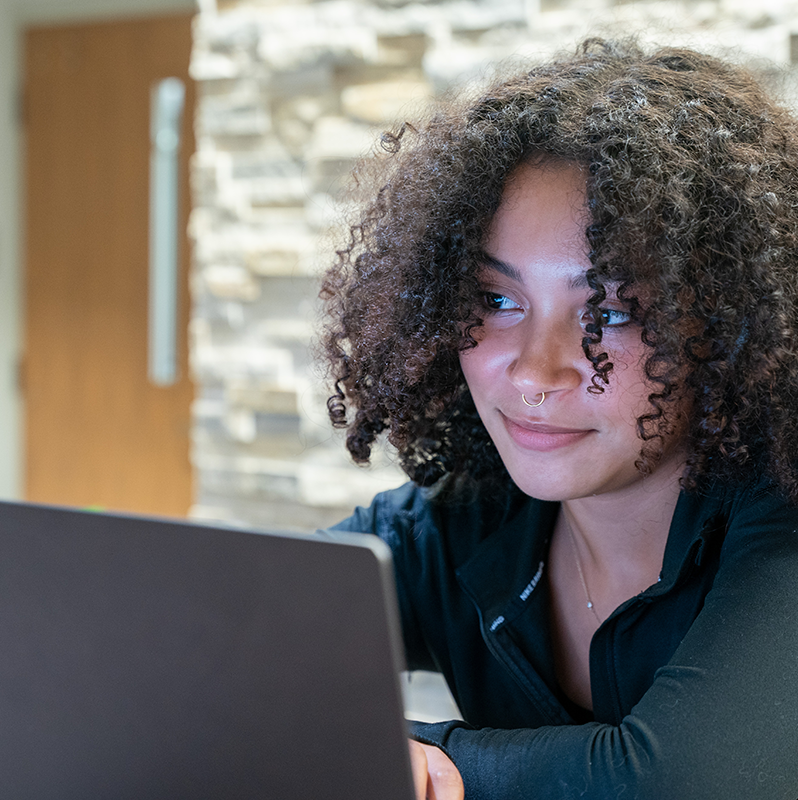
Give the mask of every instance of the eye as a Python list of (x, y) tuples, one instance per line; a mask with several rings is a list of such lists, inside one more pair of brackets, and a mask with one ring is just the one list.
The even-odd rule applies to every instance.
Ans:
[(518, 304), (513, 301), (504, 295), (497, 293), (485, 291), (482, 295), (482, 302), (486, 309), (490, 311), (497, 311), (514, 310), (519, 308)]
[[(599, 313), (601, 317), (601, 323), (603, 328), (618, 328), (623, 327), (634, 321), (631, 312), (619, 309), (605, 308), (599, 308)], [(582, 320), (583, 324), (592, 322), (593, 316), (589, 311), (585, 310), (582, 316)]]
[(630, 312), (622, 310), (606, 308), (600, 308), (602, 323), (602, 327), (621, 327), (629, 324), (632, 320), (632, 316)]

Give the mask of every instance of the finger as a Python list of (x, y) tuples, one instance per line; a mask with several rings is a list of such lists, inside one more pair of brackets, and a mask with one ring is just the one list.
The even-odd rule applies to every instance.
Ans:
[(464, 789), (461, 775), (452, 761), (441, 749), (433, 746), (410, 741), (411, 763), (413, 767), (414, 788), (417, 800), (464, 800)]
[(427, 757), (424, 748), (417, 742), (413, 740), (408, 741), (410, 753), (413, 781), (416, 800), (426, 800), (427, 797), (428, 779)]
[(427, 747), (425, 751), (429, 781), (427, 791), (429, 800), (464, 800), (464, 787), (461, 775), (454, 764), (442, 750), (434, 747)]

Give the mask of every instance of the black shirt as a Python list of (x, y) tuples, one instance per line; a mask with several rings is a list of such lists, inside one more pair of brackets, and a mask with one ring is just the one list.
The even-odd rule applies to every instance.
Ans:
[(680, 495), (672, 522), (659, 581), (615, 610), (596, 632), (589, 652), (594, 719), (568, 701), (557, 684), (550, 641), (546, 561), (558, 504), (533, 500), (518, 492), (501, 501), (475, 496), (467, 502), (444, 502), (433, 492), (409, 485), (378, 495), (369, 509), (360, 508), (337, 528), (378, 534), (393, 550), (408, 668), (438, 670), (444, 674), (465, 721), (415, 726), (416, 737), (444, 748), (463, 775), (467, 800), (606, 798), (674, 800), (796, 800), (798, 796), (798, 511), (764, 480), (747, 486)]

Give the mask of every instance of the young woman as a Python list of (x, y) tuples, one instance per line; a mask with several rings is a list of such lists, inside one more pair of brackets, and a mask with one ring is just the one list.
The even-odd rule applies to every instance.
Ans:
[(798, 339), (798, 124), (740, 69), (694, 52), (668, 49), (647, 55), (634, 46), (588, 40), (576, 54), (498, 83), (481, 96), (438, 110), (425, 124), (383, 137), (386, 155), (375, 162), (376, 192), (323, 285), (330, 316), (324, 340), (336, 389), (328, 404), (334, 424), (348, 428), (347, 446), (357, 462), (366, 462), (376, 436), (387, 431), (412, 484), (379, 496), (340, 527), (379, 534), (393, 550), (408, 665), (442, 671), (466, 720), (415, 726), (412, 750), (419, 799), (585, 798), (794, 800), (798, 795)]

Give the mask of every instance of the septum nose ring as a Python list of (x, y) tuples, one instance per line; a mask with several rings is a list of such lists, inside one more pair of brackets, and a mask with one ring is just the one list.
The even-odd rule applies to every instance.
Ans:
[(539, 407), (544, 402), (545, 398), (545, 392), (540, 391), (540, 401), (536, 403), (529, 403), (526, 399), (524, 394), (522, 394), (522, 400), (527, 406), (532, 407)]

